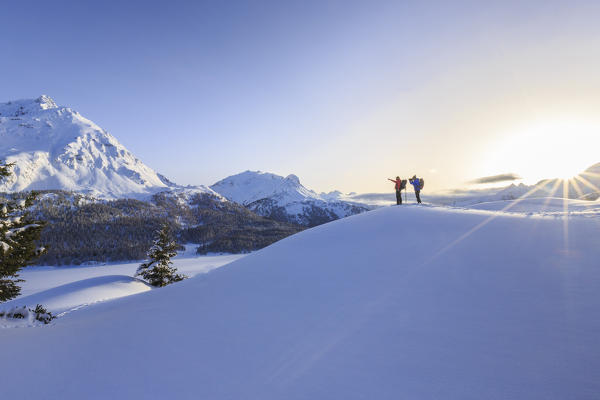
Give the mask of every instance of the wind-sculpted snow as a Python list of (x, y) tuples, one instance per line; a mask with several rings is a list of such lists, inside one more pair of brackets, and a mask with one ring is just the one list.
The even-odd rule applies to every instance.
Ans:
[(600, 295), (599, 217), (544, 217), (410, 205), (383, 208), (306, 230), (212, 272), (160, 289), (88, 307), (65, 316), (44, 327), (0, 330), (5, 362), (0, 368), (3, 396), (12, 399), (50, 398), (73, 399), (298, 399), (596, 399), (600, 391)]

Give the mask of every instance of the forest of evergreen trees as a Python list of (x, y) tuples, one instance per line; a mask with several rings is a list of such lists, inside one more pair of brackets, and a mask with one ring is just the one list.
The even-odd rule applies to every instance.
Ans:
[[(37, 262), (42, 265), (65, 265), (96, 261), (100, 262), (144, 259), (151, 244), (156, 230), (166, 222), (174, 233), (179, 243), (197, 243), (199, 253), (220, 252), (237, 253), (257, 250), (303, 229), (303, 227), (262, 217), (235, 203), (223, 202), (215, 196), (206, 193), (186, 194), (167, 192), (156, 194), (147, 202), (131, 199), (101, 201), (79, 194), (61, 191), (42, 191), (32, 209), (37, 219), (47, 221), (39, 242), (47, 246), (47, 252)], [(12, 195), (12, 197), (26, 196), (24, 192)]]

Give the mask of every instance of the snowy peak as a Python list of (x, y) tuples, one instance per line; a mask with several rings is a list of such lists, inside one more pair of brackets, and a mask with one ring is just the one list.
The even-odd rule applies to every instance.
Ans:
[(46, 95), (42, 95), (36, 99), (26, 99), (14, 101), (10, 101), (6, 103), (0, 103), (0, 117), (4, 116), (7, 117), (18, 117), (20, 116), (34, 114), (40, 111), (58, 108), (53, 99)]
[(54, 100), (48, 96), (46, 95), (41, 95), (40, 97), (35, 100), (35, 102), (39, 104), (40, 108), (44, 110), (53, 108), (57, 108), (57, 106)]
[(0, 104), (0, 158), (16, 164), (13, 170), (15, 174), (0, 184), (0, 191), (48, 190), (56, 189), (82, 192), (103, 198), (136, 197), (148, 195), (160, 190), (164, 190), (172, 184), (138, 159), (121, 144), (118, 140), (96, 124), (70, 108), (60, 107), (48, 96), (43, 95), (36, 99), (20, 100)]
[(520, 198), (526, 194), (531, 190), (531, 187), (526, 185), (522, 183), (516, 184), (513, 183), (508, 186), (497, 193), (496, 197), (497, 196), (504, 200)]
[(228, 177), (209, 187), (227, 199), (243, 205), (260, 215), (282, 221), (296, 223), (308, 226), (312, 226), (351, 215), (366, 211), (366, 206), (341, 200), (340, 195), (320, 195), (302, 185), (299, 178), (293, 174), (283, 177), (275, 174), (258, 171), (247, 171)]
[(272, 173), (250, 170), (226, 178), (212, 185), (211, 188), (225, 197), (230, 200), (241, 204), (246, 205), (262, 199), (275, 197), (280, 200), (291, 201), (301, 201), (309, 199), (316, 200), (322, 200), (319, 195), (301, 185), (299, 178), (293, 174), (283, 177)]
[(291, 174), (284, 178), (288, 181), (289, 181), (295, 185), (300, 186), (300, 180), (296, 175), (292, 174)]

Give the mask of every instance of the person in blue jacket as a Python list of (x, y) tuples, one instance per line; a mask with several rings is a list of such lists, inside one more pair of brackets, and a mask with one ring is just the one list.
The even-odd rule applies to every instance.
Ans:
[(416, 177), (416, 175), (413, 176), (413, 177), (409, 179), (409, 182), (413, 185), (415, 193), (416, 198), (418, 203), (420, 204), (421, 203), (420, 194), (421, 186), (420, 179)]

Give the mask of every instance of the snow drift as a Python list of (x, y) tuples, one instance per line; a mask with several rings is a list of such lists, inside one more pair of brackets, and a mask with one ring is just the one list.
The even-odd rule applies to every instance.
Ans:
[(379, 209), (307, 230), (207, 274), (162, 289), (95, 305), (68, 315), (43, 328), (0, 330), (4, 359), (11, 360), (0, 367), (3, 394), (6, 398), (119, 399), (143, 398), (228, 399), (596, 399), (600, 393), (600, 278), (598, 237), (600, 226), (599, 216), (560, 218), (446, 209), (441, 207), (404, 206)]

